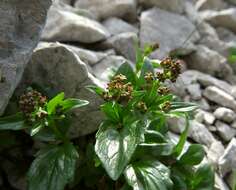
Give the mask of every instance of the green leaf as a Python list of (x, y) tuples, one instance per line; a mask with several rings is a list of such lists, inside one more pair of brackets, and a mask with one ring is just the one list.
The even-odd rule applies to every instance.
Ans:
[(173, 186), (173, 183), (170, 178), (170, 171), (168, 167), (157, 161), (142, 161), (144, 162), (139, 162), (129, 165), (126, 169), (124, 173), (126, 180), (129, 185), (133, 187), (134, 190), (171, 190)]
[(23, 114), (19, 113), (16, 114), (11, 116), (9, 116), (0, 118), (0, 130), (21, 130), (26, 128), (26, 126), (24, 122)]
[(64, 190), (65, 185), (73, 179), (75, 170), (76, 162), (78, 158), (78, 154), (76, 150), (73, 145), (68, 143), (69, 144), (49, 146), (39, 152), (36, 159), (33, 162), (30, 168), (28, 175), (28, 190)]
[(37, 134), (39, 131), (40, 133), (40, 130), (45, 126), (41, 123), (42, 122), (38, 123), (35, 125), (33, 127), (30, 132), (30, 135), (33, 136)]
[(68, 98), (70, 99), (67, 99), (61, 102), (60, 104), (62, 107), (63, 111), (65, 111), (66, 112), (71, 110), (74, 109), (81, 107), (82, 107), (89, 104), (89, 102), (85, 100), (83, 100), (72, 98)]
[(214, 171), (211, 166), (212, 165), (204, 163), (199, 166), (196, 171), (192, 182), (192, 189), (195, 190), (213, 190), (214, 188)]
[(129, 65), (131, 64), (125, 63), (121, 65), (118, 69), (116, 73), (116, 75), (121, 74), (125, 75), (129, 83), (130, 81), (132, 84), (136, 84), (136, 76), (134, 72), (132, 67)]
[(173, 190), (188, 190), (187, 187), (187, 185), (181, 175), (173, 174), (173, 170), (172, 173), (172, 174), (171, 178), (174, 184)]
[(115, 123), (119, 123), (122, 119), (121, 118), (122, 109), (120, 105), (118, 103), (114, 102), (108, 102), (106, 103), (101, 106), (101, 110), (105, 113), (109, 120), (110, 120)]
[(138, 125), (138, 121), (137, 121), (130, 124), (128, 124), (118, 131), (112, 127), (113, 128), (107, 127), (103, 128), (103, 130), (99, 130), (96, 137), (95, 151), (101, 161), (103, 166), (107, 172), (110, 177), (114, 180), (117, 180), (129, 162), (132, 156), (135, 151), (140, 139), (141, 133), (140, 126)]
[(138, 73), (141, 69), (143, 64), (143, 54), (141, 48), (140, 49), (137, 43), (136, 48), (136, 70)]
[(105, 91), (103, 88), (93, 85), (89, 85), (85, 87), (89, 90), (89, 91), (94, 92), (98, 95), (102, 96)]
[(56, 107), (60, 104), (61, 104), (64, 98), (64, 92), (63, 92), (59, 94), (49, 101), (47, 105), (47, 111), (49, 115), (55, 112), (56, 111)]
[(228, 58), (228, 62), (232, 64), (235, 64), (236, 62), (236, 55), (230, 55)]
[(186, 112), (184, 113), (189, 112), (191, 112), (195, 110), (199, 107), (198, 105), (194, 103), (184, 102), (172, 102), (171, 105), (171, 112)]
[(156, 115), (155, 114), (155, 119), (151, 121), (151, 122), (148, 127), (149, 130), (154, 130), (160, 132), (162, 134), (166, 134), (168, 132), (168, 128), (166, 123), (166, 119), (165, 116), (164, 116), (160, 114)]
[(145, 142), (140, 144), (140, 146), (151, 146), (155, 145), (154, 146), (158, 144), (159, 145), (161, 143), (165, 143), (167, 142), (165, 136), (164, 136), (160, 133), (157, 131), (150, 130), (146, 130), (145, 133)]
[(177, 156), (177, 157), (181, 154), (184, 147), (185, 143), (187, 139), (189, 127), (189, 120), (187, 114), (186, 116), (186, 124), (185, 129), (182, 133), (181, 135), (178, 143), (175, 147), (173, 151), (173, 154)]
[(190, 165), (197, 165), (203, 160), (204, 156), (204, 150), (202, 146), (198, 144), (193, 144), (191, 145), (190, 145), (188, 149), (181, 157), (179, 161), (181, 164)]

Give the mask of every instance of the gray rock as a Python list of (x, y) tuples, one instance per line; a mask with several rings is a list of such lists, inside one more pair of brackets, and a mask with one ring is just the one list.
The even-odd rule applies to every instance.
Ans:
[(224, 176), (228, 173), (235, 169), (236, 169), (236, 138), (233, 138), (228, 145), (223, 155), (220, 157), (219, 162), (219, 169), (222, 175)]
[(183, 13), (184, 9), (184, 5), (185, 1), (183, 0), (170, 0), (166, 1), (160, 0), (139, 0), (139, 3), (144, 6), (147, 7), (153, 7), (155, 6), (161, 9), (162, 9), (166, 10), (170, 12)]
[(209, 100), (216, 103), (216, 104), (236, 110), (236, 102), (232, 96), (224, 91), (214, 86), (209, 86), (204, 90), (203, 95)]
[(218, 35), (221, 40), (229, 43), (233, 42), (235, 45), (236, 39), (236, 35), (231, 31), (225, 28), (221, 27), (217, 27), (216, 30), (216, 31)]
[(213, 142), (207, 151), (207, 156), (208, 160), (215, 166), (216, 169), (218, 166), (218, 162), (220, 158), (221, 157), (223, 152), (225, 151), (224, 147), (220, 141), (216, 141), (214, 142)]
[(223, 178), (221, 178), (216, 172), (215, 177), (215, 184), (214, 188), (216, 188), (213, 190), (230, 190), (226, 183), (224, 182)]
[(80, 60), (78, 56), (66, 47), (61, 44), (57, 43), (50, 43), (40, 47), (41, 48), (36, 49), (28, 65), (25, 70), (23, 79), (18, 89), (21, 91), (33, 83), (44, 88), (47, 88), (55, 92), (65, 92), (66, 97), (70, 97), (83, 99), (87, 100), (91, 103), (82, 109), (76, 110), (73, 115), (72, 126), (70, 133), (70, 137), (76, 137), (88, 134), (95, 131), (99, 125), (102, 119), (101, 113), (99, 110), (99, 106), (102, 101), (98, 96), (92, 93), (85, 88), (85, 86), (90, 85), (97, 85), (102, 87), (99, 81), (90, 74), (87, 69), (85, 64)]
[(183, 83), (181, 84), (183, 85), (187, 85), (192, 84), (198, 82), (203, 86), (206, 87), (211, 86), (215, 86), (223, 90), (232, 95), (232, 86), (228, 83), (222, 80), (220, 80), (210, 75), (194, 70), (188, 70), (186, 71), (180, 75), (180, 78)]
[(200, 85), (196, 83), (197, 84), (191, 84), (187, 86), (187, 91), (188, 91), (190, 95), (193, 100), (200, 100), (202, 96), (201, 97), (201, 92)]
[(236, 97), (236, 86), (232, 86), (231, 90), (231, 94), (235, 99)]
[(221, 10), (226, 8), (227, 6), (227, 4), (222, 0), (199, 0), (198, 2), (197, 0), (196, 7), (199, 10), (207, 10), (205, 9), (214, 10)]
[[(6, 174), (7, 179), (10, 184), (12, 188), (19, 190), (23, 190), (27, 189), (27, 182), (26, 175), (24, 172), (24, 170), (27, 168), (24, 168), (24, 164), (27, 164), (22, 160), (13, 160), (16, 162), (20, 162), (22, 166), (20, 166), (16, 164), (15, 163), (8, 160), (5, 160), (1, 161), (1, 166), (4, 171)], [(15, 158), (23, 157), (23, 155), (19, 152), (22, 150), (20, 150), (12, 149), (17, 152), (14, 156), (18, 156), (17, 157), (13, 157), (13, 158), (17, 159)]]
[(42, 35), (42, 39), (48, 41), (73, 41), (85, 43), (93, 43), (101, 41), (107, 39), (110, 35), (108, 31), (101, 24), (96, 21), (76, 14), (68, 11), (59, 10), (55, 7), (51, 7), (50, 11), (49, 12), (47, 21)]
[(197, 115), (196, 113), (195, 118), (198, 122), (208, 124), (206, 125), (211, 125), (213, 124), (215, 120), (215, 116), (211, 113), (206, 111), (201, 110), (197, 110)]
[(122, 33), (131, 32), (136, 33), (134, 34), (138, 34), (138, 29), (133, 26), (130, 24), (121, 19), (113, 17), (111, 18), (109, 18), (102, 23), (105, 27), (110, 33), (110, 34), (115, 35)]
[(112, 74), (112, 70), (116, 70), (119, 66), (126, 62), (128, 62), (124, 57), (120, 56), (110, 55), (112, 56), (108, 56), (102, 60), (92, 68), (93, 70), (94, 75), (101, 80), (105, 82), (107, 82), (109, 79), (109, 75)]
[(39, 0), (27, 0), (23, 1), (0, 1), (0, 21), (1, 25), (0, 34), (0, 67), (2, 79), (0, 83), (0, 115), (2, 114), (8, 102), (21, 78), (26, 64), (29, 60), (32, 53), (38, 42), (40, 37), (41, 31), (44, 26), (47, 14), (47, 11), (51, 3), (51, 0), (37, 1)]
[[(208, 147), (210, 147), (212, 143), (216, 141), (216, 140), (209, 130), (207, 129), (205, 125), (198, 122), (194, 120), (191, 120), (189, 130), (188, 137), (194, 140), (195, 142), (206, 145)], [(183, 132), (184, 129), (186, 124), (184, 118), (169, 118), (168, 121), (168, 126), (171, 128), (169, 129), (175, 133), (179, 133)]]
[(191, 121), (190, 123), (189, 136), (191, 138), (198, 143), (206, 145), (206, 146), (210, 147), (212, 143), (216, 141), (216, 139), (214, 137), (206, 127), (206, 126), (202, 124), (195, 121)]
[(75, 54), (77, 54), (82, 61), (87, 64), (91, 66), (93, 66), (98, 63), (103, 59), (110, 55), (112, 53), (106, 52), (99, 52), (86, 49), (81, 48), (76, 46), (68, 45), (65, 46), (72, 50)]
[(218, 133), (219, 133), (219, 136), (225, 141), (230, 141), (236, 134), (236, 129), (232, 128), (228, 125), (220, 121), (217, 121), (215, 125)]
[(70, 2), (66, 0), (54, 0), (53, 3), (53, 7), (57, 9), (58, 10), (71, 12), (76, 14), (82, 16), (95, 20), (96, 20), (95, 14), (94, 16), (90, 11), (84, 9), (76, 8), (72, 7), (72, 2)]
[(224, 121), (228, 123), (232, 122), (236, 117), (236, 116), (235, 112), (230, 109), (223, 107), (219, 107), (221, 108), (217, 108), (214, 113), (215, 117), (220, 120)]
[(98, 19), (105, 19), (111, 17), (119, 17), (124, 18), (130, 20), (134, 20), (136, 17), (136, 0), (121, 0), (117, 1), (111, 0), (77, 0), (75, 4), (75, 7), (86, 9), (90, 11), (94, 14), (95, 14)]
[(211, 109), (209, 104), (205, 98), (201, 98), (201, 99), (197, 101), (192, 101), (198, 104), (199, 108), (203, 110), (208, 111)]
[[(199, 36), (198, 32), (193, 32), (195, 29), (195, 27), (186, 17), (171, 13), (157, 8), (155, 8), (142, 12), (141, 17), (141, 23), (140, 36), (141, 46), (149, 45), (151, 44), (158, 43), (160, 44), (160, 48), (158, 51), (154, 52), (153, 57), (158, 58), (162, 58), (168, 56), (169, 51), (178, 50), (183, 54), (187, 54), (194, 50), (194, 47), (192, 43), (198, 40)], [(191, 35), (190, 39), (187, 38)]]
[(227, 62), (226, 58), (222, 56), (218, 53), (212, 50), (207, 47), (202, 45), (198, 45), (197, 47), (197, 51), (187, 56), (186, 57), (185, 59), (189, 68), (191, 69), (195, 69), (208, 74), (216, 76), (222, 78), (227, 78), (230, 74), (231, 76), (233, 72), (231, 68), (226, 62)]
[(229, 8), (231, 9), (227, 9), (217, 12), (219, 11), (210, 11), (212, 10), (203, 11), (201, 14), (201, 18), (206, 21), (213, 25), (218, 27), (222, 27), (227, 28), (233, 31), (234, 32), (236, 32), (236, 8)]
[(236, 5), (236, 0), (226, 0), (229, 2), (235, 5)]
[(221, 54), (225, 56), (228, 56), (228, 49), (232, 46), (231, 43), (226, 43), (228, 42), (223, 41), (219, 38), (218, 34), (214, 28), (209, 24), (201, 21), (198, 25), (198, 30), (201, 36), (201, 38), (199, 42), (199, 44), (206, 46), (210, 49), (216, 51)]
[(110, 48), (114, 48), (114, 49), (117, 53), (118, 54), (123, 56), (127, 59), (133, 62), (135, 62), (136, 58), (136, 50), (135, 45), (138, 41), (138, 37), (137, 34), (129, 32), (127, 33), (122, 33), (114, 36), (109, 39), (107, 43), (111, 43)]

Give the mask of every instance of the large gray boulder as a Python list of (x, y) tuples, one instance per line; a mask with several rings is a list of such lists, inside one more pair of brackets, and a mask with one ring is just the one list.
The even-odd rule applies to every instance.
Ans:
[(163, 0), (165, 1), (161, 0), (139, 0), (139, 3), (144, 6), (147, 7), (153, 7), (155, 6), (161, 9), (163, 9), (171, 12), (182, 13), (184, 10), (185, 0)]
[(227, 62), (226, 58), (221, 55), (217, 52), (212, 50), (207, 47), (202, 45), (198, 45), (196, 51), (185, 57), (186, 63), (187, 61), (188, 68), (193, 69), (195, 69), (208, 74), (222, 78), (226, 79), (227, 78), (231, 75), (233, 74), (233, 72), (231, 68), (227, 63)]
[(117, 17), (124, 18), (128, 20), (134, 20), (136, 17), (136, 0), (90, 0), (77, 0), (74, 7), (86, 9), (90, 11), (99, 19), (105, 19), (111, 17)]
[(219, 160), (219, 169), (221, 173), (223, 176), (230, 172), (231, 172), (231, 171), (236, 169), (236, 156), (235, 158), (236, 152), (236, 138), (233, 138), (228, 145), (225, 151)]
[(226, 92), (222, 90), (221, 89), (214, 86), (209, 86), (204, 90), (203, 94), (207, 99), (221, 106), (225, 107), (230, 108), (235, 111), (236, 111), (236, 102), (233, 96), (232, 96)]
[(42, 39), (48, 41), (73, 41), (85, 43), (93, 43), (105, 40), (110, 35), (108, 31), (98, 22), (94, 20), (88, 18), (74, 13), (66, 10), (62, 10), (57, 8), (55, 4), (54, 6), (52, 6), (48, 14), (48, 18), (43, 32)]
[(57, 43), (44, 43), (44, 46), (41, 46), (35, 50), (30, 61), (25, 70), (23, 78), (19, 87), (18, 94), (28, 86), (32, 84), (35, 84), (46, 89), (56, 92), (64, 92), (67, 97), (79, 98), (87, 100), (91, 103), (82, 109), (76, 110), (73, 115), (72, 128), (70, 132), (70, 137), (76, 137), (88, 134), (95, 131), (101, 122), (102, 116), (99, 110), (99, 106), (102, 101), (98, 96), (91, 92), (84, 87), (88, 85), (93, 85), (102, 86), (98, 80), (91, 75), (88, 71), (86, 66), (72, 50), (61, 44)]
[(142, 12), (141, 17), (141, 25), (140, 36), (141, 46), (149, 45), (155, 43), (159, 43), (161, 48), (152, 55), (155, 57), (162, 58), (168, 55), (169, 52), (173, 50), (180, 49), (186, 54), (190, 52), (194, 49), (192, 42), (198, 41), (199, 37), (198, 31), (194, 32), (196, 28), (186, 17), (182, 16), (162, 10), (157, 8), (155, 8)]
[(204, 11), (201, 13), (201, 18), (206, 21), (215, 26), (220, 27), (224, 27), (229, 29), (233, 31), (234, 32), (236, 32), (236, 8), (230, 8), (220, 11), (214, 11), (210, 10)]
[(128, 32), (133, 32), (137, 34), (139, 33), (137, 32), (139, 32), (137, 28), (125, 21), (121, 19), (114, 17), (110, 18), (109, 18), (104, 21), (103, 24), (107, 29), (109, 31), (111, 35), (115, 35)]
[(40, 38), (40, 35), (44, 25), (46, 18), (48, 9), (51, 3), (51, 0), (32, 0), (16, 1), (2, 0), (0, 3), (0, 21), (1, 25), (0, 32), (0, 68), (1, 72), (0, 93), (0, 115), (2, 114), (10, 98), (22, 76), (26, 63), (29, 61), (30, 57)]
[(196, 7), (199, 10), (203, 10), (207, 9), (212, 10), (221, 10), (226, 8), (227, 6), (227, 4), (223, 1), (225, 0), (199, 0), (198, 2), (197, 0)]

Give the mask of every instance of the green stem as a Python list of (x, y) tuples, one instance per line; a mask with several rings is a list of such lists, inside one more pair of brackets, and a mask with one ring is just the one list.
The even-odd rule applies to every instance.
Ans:
[(59, 126), (56, 126), (55, 122), (52, 118), (51, 123), (51, 125), (50, 126), (54, 133), (55, 133), (56, 137), (63, 141), (64, 143), (68, 143), (70, 141), (65, 137), (67, 136), (65, 136), (59, 131), (57, 127)]

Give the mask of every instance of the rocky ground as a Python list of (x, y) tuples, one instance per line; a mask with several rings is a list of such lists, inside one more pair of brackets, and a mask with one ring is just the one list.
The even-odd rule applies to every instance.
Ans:
[[(214, 166), (216, 170), (216, 181), (215, 190), (226, 190), (231, 189), (233, 174), (236, 167), (236, 64), (228, 64), (229, 48), (236, 47), (236, 0), (230, 0), (94, 0), (55, 0), (49, 11), (45, 27), (42, 32), (43, 25), (49, 1), (45, 0), (41, 3), (32, 0), (15, 6), (6, 1), (0, 3), (0, 22), (3, 26), (0, 32), (0, 74), (1, 82), (0, 89), (0, 114), (4, 111), (7, 105), (9, 110), (14, 99), (8, 103), (14, 91), (14, 97), (21, 93), (29, 85), (36, 84), (52, 91), (64, 91), (67, 96), (87, 99), (91, 104), (82, 110), (75, 112), (73, 126), (70, 134), (73, 139), (95, 132), (102, 117), (99, 111), (99, 106), (101, 99), (88, 91), (84, 87), (89, 84), (104, 85), (111, 70), (126, 62), (135, 63), (135, 51), (134, 44), (139, 41), (142, 48), (147, 44), (159, 43), (161, 48), (152, 54), (153, 58), (161, 59), (167, 56), (170, 52), (178, 54), (183, 60), (183, 73), (176, 83), (171, 85), (174, 92), (186, 101), (196, 102), (200, 107), (191, 123), (189, 135), (189, 142), (196, 142), (205, 145), (206, 157)], [(26, 190), (24, 175), (29, 163), (25, 161), (25, 157), (31, 157), (38, 145), (30, 146), (32, 142), (21, 134), (20, 138), (7, 132), (0, 134), (0, 141), (5, 142), (5, 137), (10, 135), (12, 139), (7, 139), (12, 146), (0, 146), (0, 189)], [(173, 134), (178, 134), (183, 130), (184, 120), (171, 119), (169, 123)], [(38, 42), (41, 31), (41, 41), (36, 49), (34, 49)], [(23, 11), (31, 8), (31, 12)], [(20, 163), (21, 167), (16, 166)]]

